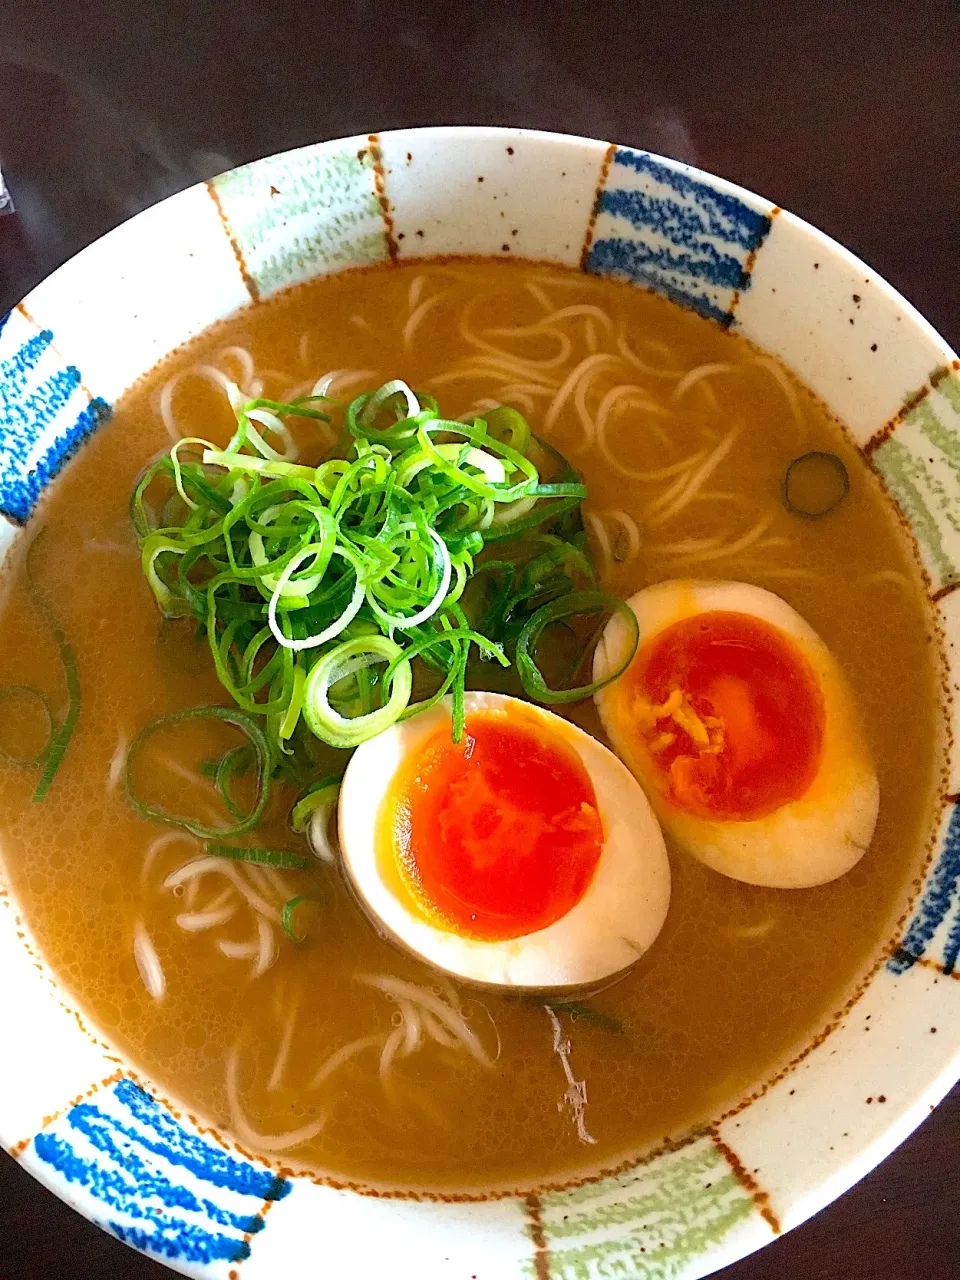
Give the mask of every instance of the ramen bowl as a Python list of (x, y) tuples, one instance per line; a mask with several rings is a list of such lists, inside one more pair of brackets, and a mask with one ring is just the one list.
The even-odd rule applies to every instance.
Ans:
[[(750, 192), (676, 162), (604, 142), (517, 130), (434, 127), (333, 141), (256, 162), (174, 196), (113, 231), (58, 270), (0, 323), (0, 549), (29, 536), (42, 491), (109, 417), (113, 402), (160, 359), (216, 321), (287, 286), (348, 268), (463, 255), (533, 259), (629, 280), (748, 338), (792, 369), (841, 420), (890, 503), (919, 560), (941, 651), (943, 736), (949, 742), (960, 669), (960, 525), (960, 361), (920, 315), (868, 267), (814, 228)], [(941, 793), (908, 908), (861, 981), (786, 1064), (708, 1122), (612, 1169), (567, 1183), (492, 1194), (377, 1194), (258, 1160), (163, 1093), (85, 1014), (45, 961), (11, 886), (0, 879), (0, 1026), (9, 1049), (0, 1062), (0, 1142), (44, 1186), (115, 1236), (185, 1275), (230, 1280), (315, 1268), (333, 1276), (559, 1280), (614, 1275), (694, 1279), (729, 1264), (803, 1221), (864, 1175), (906, 1137), (960, 1076), (960, 987), (952, 980), (960, 951), (960, 754), (949, 744)]]

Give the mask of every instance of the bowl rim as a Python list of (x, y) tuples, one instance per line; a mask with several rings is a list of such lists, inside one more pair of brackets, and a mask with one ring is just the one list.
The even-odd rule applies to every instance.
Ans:
[[(950, 1060), (943, 1064), (919, 1095), (915, 1093), (871, 1142), (839, 1158), (835, 1169), (804, 1194), (801, 1214), (790, 1222), (791, 1227), (819, 1210), (855, 1183), (901, 1143), (960, 1077), (960, 1034)], [(785, 215), (794, 229), (820, 247), (825, 255), (865, 278), (906, 319), (929, 346), (931, 357), (958, 368), (956, 354), (923, 316), (898, 291), (858, 257), (823, 232), (795, 215)], [(542, 147), (582, 148), (594, 156), (612, 149), (612, 144), (584, 137), (553, 132), (485, 126), (442, 125), (368, 135), (380, 142), (401, 136), (434, 146), (445, 142), (460, 145), (465, 141), (516, 139)], [(210, 185), (201, 183), (166, 198), (98, 238), (47, 279), (54, 280), (67, 267), (99, 257), (105, 251), (119, 249), (118, 264), (124, 260), (123, 240), (148, 219), (177, 217), (180, 201)], [(770, 208), (770, 202), (743, 187), (682, 162), (655, 156), (657, 163), (755, 207)], [(241, 167), (248, 170), (308, 153), (337, 154), (365, 141), (363, 134), (353, 138), (338, 138), (275, 154)], [(44, 1175), (34, 1161), (23, 1161), (30, 1171), (73, 1207), (90, 1216), (64, 1185)], [(703, 1256), (711, 1271), (753, 1251), (757, 1244), (750, 1244), (732, 1254)], [(66, 998), (65, 1007), (73, 1011), (79, 1002), (52, 976), (57, 991)], [(122, 1054), (116, 1059), (130, 1078), (138, 1078)], [(113, 1048), (85, 1026), (85, 1033), (104, 1048)], [(871, 985), (884, 960), (882, 956), (875, 971), (864, 980), (863, 989)], [(29, 312), (34, 290), (19, 305)], [(651, 1158), (644, 1155), (629, 1163), (637, 1168)], [(936, 843), (938, 819), (934, 819), (931, 843)], [(13, 907), (16, 901), (10, 888), (6, 904)], [(524, 1193), (516, 1191), (503, 1193), (510, 1199)], [(771, 1077), (765, 1077), (761, 1088), (766, 1089)]]

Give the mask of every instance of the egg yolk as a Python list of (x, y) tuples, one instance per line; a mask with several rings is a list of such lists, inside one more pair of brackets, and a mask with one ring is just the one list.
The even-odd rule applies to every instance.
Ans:
[(459, 935), (487, 941), (509, 940), (542, 929), (564, 916), (583, 896), (596, 869), (604, 841), (593, 783), (579, 757), (564, 741), (533, 717), (478, 712), (467, 717), (462, 743), (452, 744), (449, 727), (439, 730), (403, 763), (387, 797), (389, 855), (421, 912)]
[(823, 696), (811, 665), (797, 647), (779, 629), (751, 615), (728, 610), (697, 614), (665, 628), (640, 649), (625, 682), (631, 721), (661, 778), (664, 790), (674, 805), (703, 819), (756, 820), (805, 795), (815, 777), (821, 760), (825, 715)]

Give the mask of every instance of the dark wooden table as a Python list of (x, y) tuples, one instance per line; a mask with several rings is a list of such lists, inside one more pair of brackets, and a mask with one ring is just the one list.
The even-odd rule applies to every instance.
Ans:
[[(72, 0), (5, 0), (0, 9), (0, 160), (18, 212), (0, 219), (0, 314), (49, 271), (98, 235), (159, 198), (232, 165), (307, 142), (371, 130), (428, 123), (489, 123), (534, 126), (610, 139), (679, 157), (753, 188), (812, 221), (865, 258), (910, 299), (956, 347), (960, 342), (960, 101), (958, 0), (846, 0), (787, 3), (705, 0), (541, 0), (394, 4), (381, 0)], [(960, 1275), (960, 1092), (955, 1092), (894, 1157), (812, 1222), (723, 1274), (726, 1280), (956, 1280)], [(125, 1248), (65, 1208), (0, 1153), (0, 1280), (159, 1280), (169, 1273)]]

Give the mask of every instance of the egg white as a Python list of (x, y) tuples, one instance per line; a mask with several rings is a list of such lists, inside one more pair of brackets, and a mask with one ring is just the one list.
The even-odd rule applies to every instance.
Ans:
[(343, 865), (365, 907), (394, 940), (445, 972), (480, 983), (523, 988), (571, 987), (595, 983), (627, 968), (652, 945), (664, 922), (670, 899), (670, 872), (662, 833), (644, 793), (628, 770), (609, 750), (576, 726), (543, 709), (500, 694), (470, 691), (465, 697), (465, 713), (497, 713), (509, 719), (512, 711), (522, 709), (526, 724), (531, 716), (543, 721), (544, 731), (562, 740), (576, 753), (593, 782), (604, 839), (596, 871), (584, 895), (564, 916), (547, 927), (509, 940), (485, 941), (463, 937), (421, 916), (403, 886), (384, 882), (377, 845), (381, 811), (397, 771), (408, 756), (451, 719), (449, 699), (381, 733), (358, 747), (347, 768), (340, 792), (339, 828)]
[[(780, 630), (809, 661), (823, 695), (825, 712), (823, 747), (818, 771), (807, 793), (756, 821), (708, 820), (676, 806), (667, 793), (663, 776), (631, 723), (627, 681), (614, 681), (594, 696), (610, 741), (644, 788), (662, 824), (683, 849), (726, 876), (755, 885), (783, 888), (813, 887), (849, 872), (870, 846), (878, 815), (880, 789), (850, 688), (836, 660), (812, 628), (780, 596), (745, 583), (682, 580), (663, 582), (637, 593), (627, 602), (638, 620), (641, 647), (668, 626), (704, 611), (733, 611), (753, 615)], [(602, 636), (594, 658), (594, 679), (601, 679), (622, 660), (629, 637), (626, 621), (615, 615)]]

